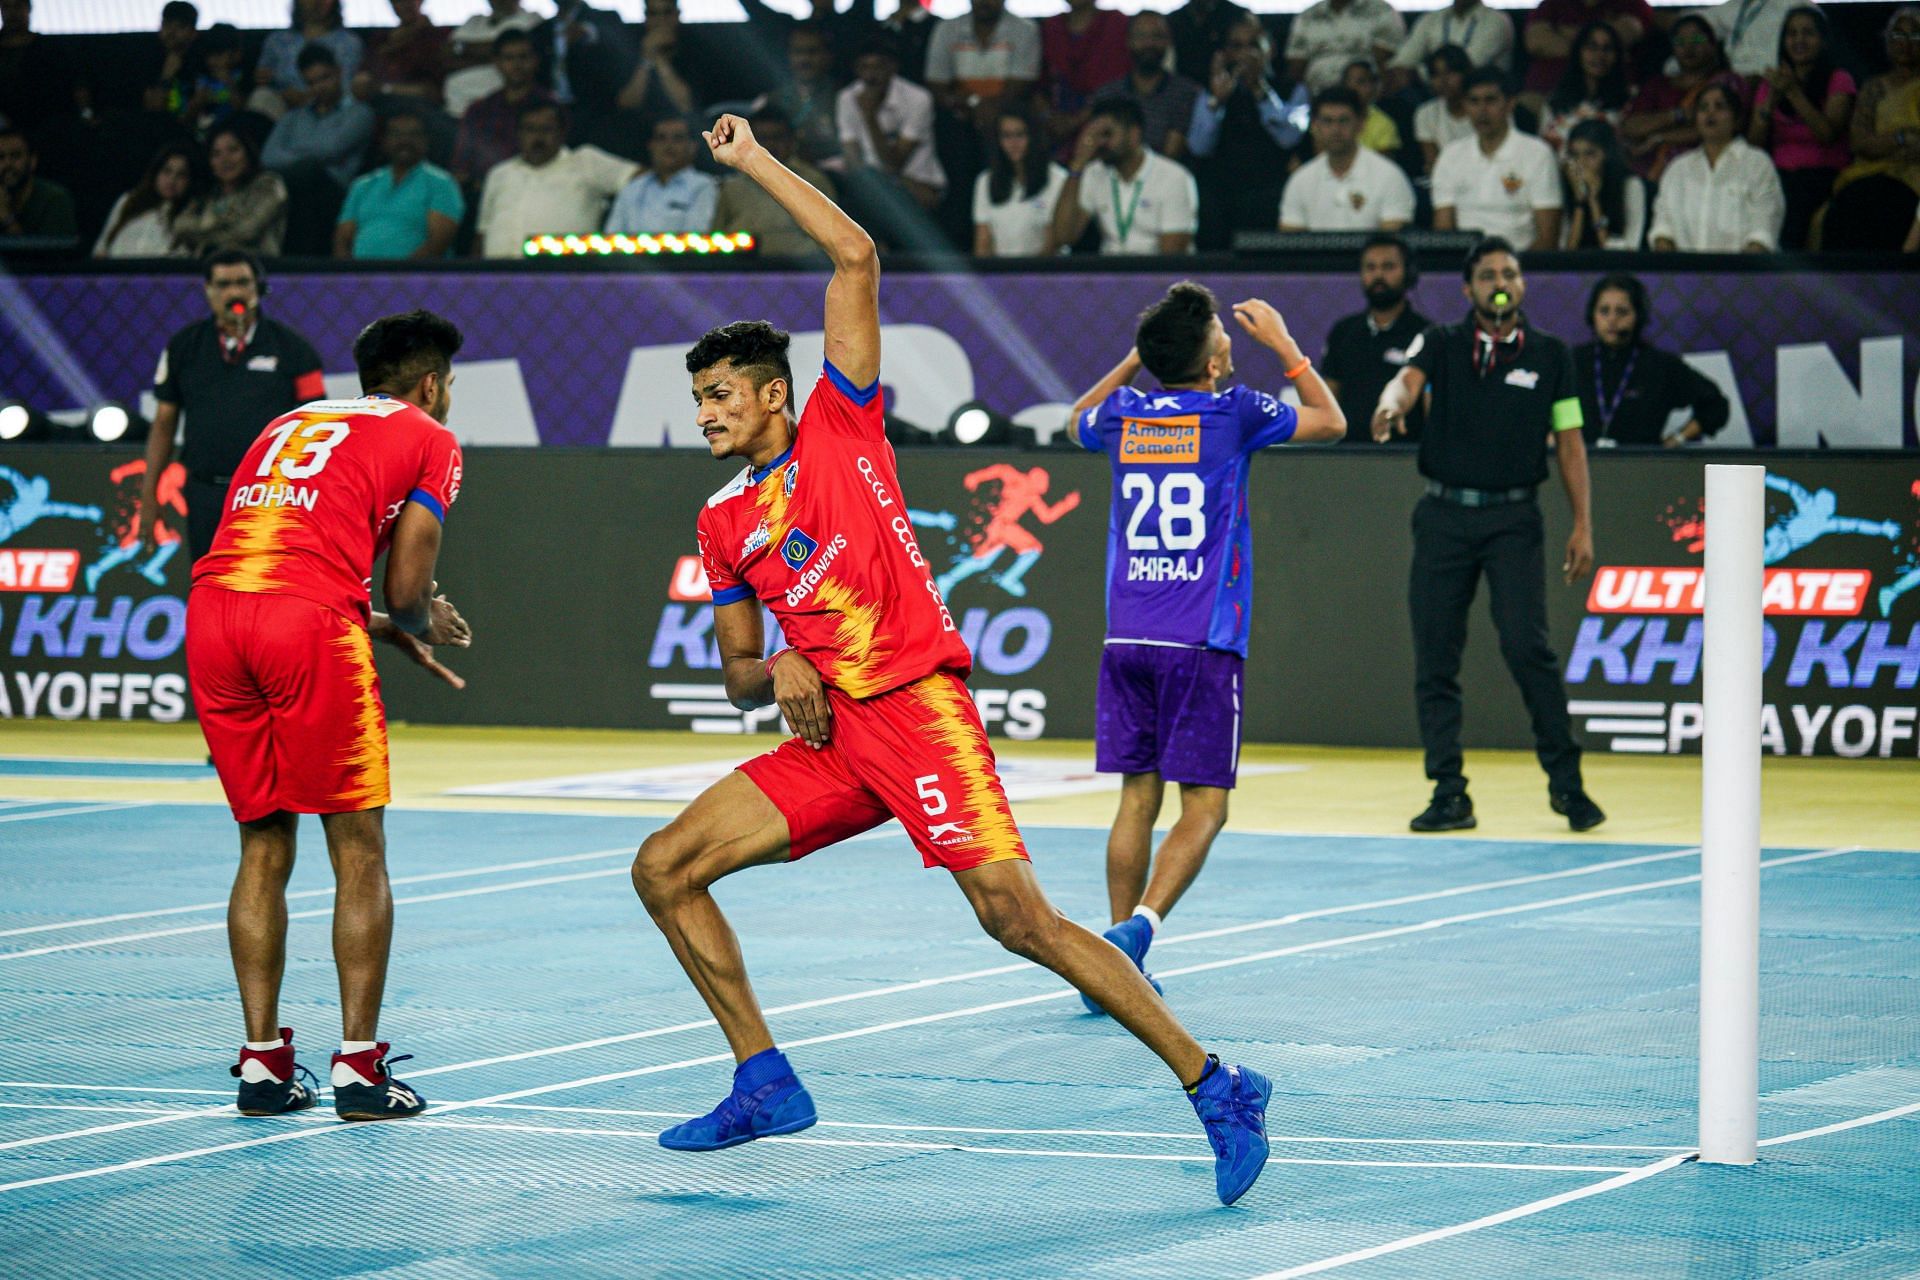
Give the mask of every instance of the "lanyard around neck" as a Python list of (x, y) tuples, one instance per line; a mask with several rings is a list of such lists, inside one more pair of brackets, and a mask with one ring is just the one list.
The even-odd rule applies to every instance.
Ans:
[(1601, 421), (1601, 438), (1608, 438), (1611, 425), (1623, 401), (1637, 362), (1638, 348), (1637, 343), (1631, 350), (1625, 362), (1621, 377), (1611, 398), (1606, 394), (1603, 381), (1603, 358), (1604, 344), (1596, 342), (1594, 360), (1595, 398)]
[(1119, 243), (1124, 246), (1137, 216), (1138, 207), (1144, 188), (1144, 171), (1134, 179), (1132, 199), (1123, 213), (1121, 206), (1120, 187), (1117, 169), (1110, 172), (1110, 188)]

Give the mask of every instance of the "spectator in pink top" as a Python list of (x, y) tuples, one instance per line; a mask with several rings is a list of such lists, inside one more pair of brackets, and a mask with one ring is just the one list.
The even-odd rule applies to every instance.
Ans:
[(1809, 5), (1791, 10), (1782, 26), (1777, 64), (1762, 75), (1756, 91), (1748, 141), (1769, 153), (1780, 173), (1786, 199), (1786, 215), (1780, 242), (1782, 249), (1804, 249), (1812, 216), (1828, 200), (1838, 173), (1851, 162), (1849, 131), (1857, 87), (1849, 73), (1834, 64), (1826, 17)]

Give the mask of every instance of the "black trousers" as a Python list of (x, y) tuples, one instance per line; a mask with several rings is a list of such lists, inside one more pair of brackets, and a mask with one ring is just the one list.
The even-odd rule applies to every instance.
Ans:
[(1537, 503), (1529, 501), (1471, 509), (1428, 495), (1417, 504), (1411, 521), (1415, 544), (1408, 592), (1416, 656), (1416, 702), (1427, 776), (1434, 781), (1436, 795), (1457, 795), (1466, 790), (1461, 751), (1462, 699), (1458, 679), (1470, 611), (1482, 573), (1486, 576), (1501, 653), (1521, 692), (1530, 716), (1537, 754), (1555, 795), (1581, 788), (1580, 749), (1574, 742), (1559, 662), (1549, 643), (1546, 616), (1543, 519)]
[(210, 548), (218, 529), (229, 485), (215, 483), (190, 474), (182, 486), (182, 497), (187, 506), (187, 542), (192, 561), (197, 562)]

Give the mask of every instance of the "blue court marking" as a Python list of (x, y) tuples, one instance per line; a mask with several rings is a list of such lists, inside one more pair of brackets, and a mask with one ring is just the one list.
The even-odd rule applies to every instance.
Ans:
[(216, 777), (214, 769), (203, 762), (188, 761), (6, 756), (0, 756), (0, 777), (28, 777), (44, 779), (159, 781), (197, 781)]
[[(222, 809), (152, 806), (21, 823), (0, 840), (0, 1203), (8, 1259), (25, 1274), (362, 1275), (1255, 1276), (1383, 1245), (1575, 1191), (1656, 1162), (1693, 1141), (1696, 858), (1646, 846), (1229, 834), (1148, 959), (1201, 1042), (1274, 1077), (1274, 1164), (1239, 1207), (1218, 1208), (1204, 1141), (1164, 1068), (1112, 1023), (1085, 1015), (1055, 977), (1011, 959), (981, 936), (960, 894), (892, 834), (740, 875), (718, 887), (775, 1028), (822, 1107), (820, 1127), (707, 1157), (662, 1151), (653, 1133), (714, 1103), (727, 1079), (726, 1047), (626, 883), (626, 854), (660, 819), (395, 810), (388, 821), (394, 878), (400, 906), (383, 1029), (436, 1109), (418, 1122), (345, 1128), (324, 1117), (251, 1122), (232, 1115), (225, 1068), (240, 1030), (221, 921), (235, 837)], [(1911, 1275), (1920, 1251), (1920, 1119), (1913, 1114), (1770, 1149), (1753, 1170), (1679, 1167), (1593, 1199), (1338, 1268), (1340, 1276)], [(1916, 1033), (1920, 855), (1776, 850), (1763, 879), (1763, 1137), (1843, 1122), (1920, 1099)], [(284, 1013), (309, 1064), (322, 1069), (338, 1023), (325, 914), (328, 873), (312, 822), (295, 878)], [(1042, 883), (1077, 918), (1101, 913), (1104, 832), (1038, 827), (1030, 834)]]

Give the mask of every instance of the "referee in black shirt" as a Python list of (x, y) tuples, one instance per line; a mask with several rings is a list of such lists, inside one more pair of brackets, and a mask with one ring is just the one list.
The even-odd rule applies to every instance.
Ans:
[(1605, 816), (1584, 790), (1558, 659), (1549, 643), (1546, 620), (1543, 523), (1535, 491), (1547, 478), (1546, 440), (1553, 439), (1575, 524), (1561, 564), (1568, 584), (1589, 572), (1593, 559), (1587, 463), (1571, 359), (1564, 343), (1529, 324), (1521, 313), (1526, 288), (1518, 256), (1506, 240), (1488, 236), (1468, 253), (1463, 274), (1472, 312), (1461, 324), (1432, 326), (1413, 344), (1407, 365), (1384, 390), (1372, 418), (1376, 441), (1396, 433), (1424, 391), (1431, 393), (1418, 462), (1429, 488), (1413, 514), (1414, 551), (1409, 592), (1416, 653), (1416, 700), (1427, 774), (1434, 784), (1433, 801), (1410, 825), (1416, 831), (1459, 830), (1477, 825), (1462, 768), (1459, 672), (1470, 607), (1482, 572), (1486, 575), (1502, 654), (1528, 707), (1539, 760), (1548, 776), (1550, 804), (1578, 832), (1600, 825)]
[(140, 517), (141, 540), (151, 542), (160, 510), (157, 494), (158, 479), (172, 461), (176, 428), (185, 420), (182, 460), (188, 475), (182, 493), (187, 506), (189, 551), (195, 561), (212, 545), (235, 468), (269, 421), (325, 393), (320, 357), (301, 334), (259, 313), (268, 284), (260, 261), (245, 251), (228, 249), (212, 255), (205, 265), (205, 293), (212, 315), (178, 331), (167, 341), (153, 379), (158, 406), (148, 438)]

